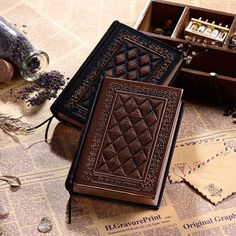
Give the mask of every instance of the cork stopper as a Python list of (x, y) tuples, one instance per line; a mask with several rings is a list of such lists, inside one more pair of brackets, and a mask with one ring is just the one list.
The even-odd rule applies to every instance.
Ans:
[(8, 62), (2, 59), (0, 59), (0, 83), (3, 83), (12, 79), (14, 72), (13, 66)]

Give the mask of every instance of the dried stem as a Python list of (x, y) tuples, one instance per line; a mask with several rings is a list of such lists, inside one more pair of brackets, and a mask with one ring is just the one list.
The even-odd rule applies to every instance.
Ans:
[(30, 124), (23, 122), (22, 122), (20, 118), (14, 118), (9, 115), (8, 115), (1, 113), (0, 114), (0, 129), (1, 129), (6, 133), (11, 136), (12, 136), (11, 133), (13, 133), (17, 135), (24, 135), (28, 134), (33, 131), (31, 130), (32, 126)]

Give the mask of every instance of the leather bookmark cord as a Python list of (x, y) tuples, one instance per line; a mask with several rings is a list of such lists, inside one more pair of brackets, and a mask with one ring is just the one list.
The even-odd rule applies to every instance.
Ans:
[(51, 117), (47, 119), (38, 125), (27, 130), (30, 131), (37, 129), (47, 123), (47, 126), (45, 132), (45, 141), (47, 144), (48, 138), (48, 134), (49, 128), (53, 118), (55, 117), (53, 116), (51, 116)]
[(0, 181), (4, 181), (8, 183), (11, 187), (20, 187), (21, 183), (19, 179), (20, 178), (14, 177), (16, 176), (5, 175), (4, 176), (0, 176)]
[(72, 209), (72, 202), (71, 195), (68, 202), (68, 224), (71, 224), (72, 211), (71, 213)]

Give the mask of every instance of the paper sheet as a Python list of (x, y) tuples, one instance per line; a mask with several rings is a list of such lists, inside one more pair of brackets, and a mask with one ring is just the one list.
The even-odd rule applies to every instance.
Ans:
[[(22, 185), (18, 191), (12, 192), (7, 184), (0, 182), (0, 198), (6, 205), (9, 211), (9, 217), (0, 222), (0, 232), (4, 235), (30, 236), (35, 235), (42, 235), (37, 230), (37, 226), (41, 219), (46, 216), (52, 220), (53, 224), (53, 229), (48, 235), (64, 236), (67, 235), (100, 235), (104, 236), (109, 235), (120, 235), (124, 236), (149, 235), (174, 235), (189, 235), (193, 236), (200, 235), (233, 235), (236, 231), (236, 196), (233, 195), (219, 204), (215, 207), (201, 196), (184, 183), (177, 183), (171, 184), (167, 182), (163, 198), (160, 209), (157, 211), (140, 206), (86, 197), (80, 197), (73, 199), (72, 220), (72, 224), (67, 224), (68, 218), (68, 214), (67, 210), (69, 195), (64, 186), (69, 167), (75, 151), (79, 137), (80, 131), (60, 123), (51, 128), (51, 139), (48, 145), (42, 140), (43, 134), (43, 130), (28, 138), (24, 143), (15, 145), (0, 149), (0, 166), (1, 174), (9, 174), (16, 175), (21, 179)], [(232, 129), (228, 132), (216, 131), (212, 134), (213, 139), (230, 137), (232, 136)], [(209, 134), (208, 130), (204, 130), (205, 134), (198, 136), (195, 141), (205, 137)], [(187, 110), (195, 108), (194, 104), (189, 103), (186, 108)], [(185, 142), (193, 140), (191, 131)], [(183, 126), (190, 120), (185, 117), (183, 121)], [(178, 144), (185, 140), (180, 140)], [(227, 132), (231, 134), (227, 136)]]

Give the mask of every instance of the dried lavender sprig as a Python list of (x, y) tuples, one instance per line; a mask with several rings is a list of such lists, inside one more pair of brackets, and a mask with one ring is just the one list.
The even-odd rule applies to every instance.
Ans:
[(17, 94), (17, 99), (25, 100), (30, 106), (38, 106), (42, 104), (47, 100), (49, 100), (57, 97), (57, 93), (65, 84), (65, 82), (64, 75), (59, 72), (59, 71), (54, 70), (49, 72), (45, 72), (40, 75), (38, 80), (34, 81), (31, 85), (26, 87), (21, 91)]

